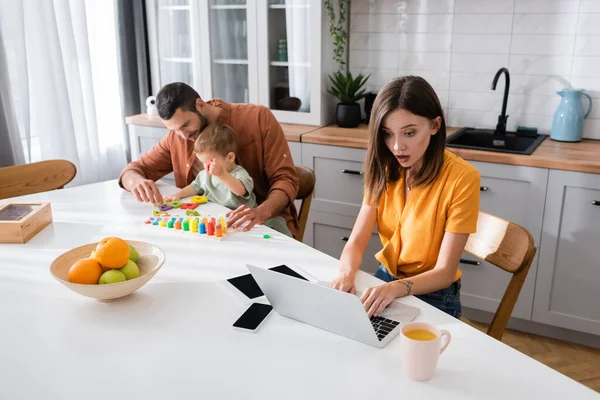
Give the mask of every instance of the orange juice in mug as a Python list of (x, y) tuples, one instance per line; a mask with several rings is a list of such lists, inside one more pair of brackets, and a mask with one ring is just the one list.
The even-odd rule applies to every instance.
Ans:
[(441, 330), (432, 325), (425, 323), (416, 322), (404, 325), (400, 330), (401, 342), (400, 346), (401, 350), (402, 366), (405, 375), (410, 379), (418, 381), (428, 380), (434, 375), (438, 359), (450, 342), (451, 336), (449, 332), (445, 330)]

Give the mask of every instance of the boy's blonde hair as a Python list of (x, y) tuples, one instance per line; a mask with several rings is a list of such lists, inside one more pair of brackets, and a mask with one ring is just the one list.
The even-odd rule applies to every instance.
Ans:
[(194, 150), (196, 153), (200, 153), (208, 151), (214, 151), (225, 157), (231, 152), (236, 153), (236, 136), (231, 127), (223, 124), (212, 124), (205, 128), (198, 137), (195, 142)]

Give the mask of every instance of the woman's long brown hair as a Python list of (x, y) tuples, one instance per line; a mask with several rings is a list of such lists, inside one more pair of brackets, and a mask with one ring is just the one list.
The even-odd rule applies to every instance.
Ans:
[(404, 76), (392, 80), (383, 87), (375, 99), (372, 110), (368, 129), (369, 135), (369, 143), (366, 158), (366, 164), (364, 188), (368, 204), (378, 204), (387, 182), (395, 182), (401, 177), (403, 168), (385, 144), (383, 128), (383, 123), (386, 117), (395, 110), (402, 109), (426, 118), (432, 121), (437, 117), (441, 117), (441, 124), (437, 133), (432, 136), (428, 147), (424, 155), (424, 161), (421, 170), (417, 172), (412, 187), (430, 184), (437, 178), (443, 165), (446, 134), (446, 126), (442, 108), (439, 100), (434, 90), (423, 78), (415, 76)]

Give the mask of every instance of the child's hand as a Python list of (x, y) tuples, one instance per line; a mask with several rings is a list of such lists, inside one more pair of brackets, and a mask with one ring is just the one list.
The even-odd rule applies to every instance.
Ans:
[(217, 177), (221, 177), (225, 172), (225, 171), (222, 165), (215, 160), (212, 160), (208, 165), (208, 174), (213, 175)]
[(168, 202), (179, 201), (181, 198), (181, 196), (179, 196), (176, 194), (172, 195), (169, 195), (164, 197), (164, 202)]

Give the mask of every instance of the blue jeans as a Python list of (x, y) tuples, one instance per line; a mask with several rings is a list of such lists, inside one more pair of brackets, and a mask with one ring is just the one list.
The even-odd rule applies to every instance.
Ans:
[[(456, 318), (460, 318), (462, 310), (460, 299), (461, 280), (459, 279), (447, 288), (423, 295), (416, 295), (416, 297)], [(386, 282), (397, 280), (395, 276), (391, 275), (384, 266), (380, 264), (379, 268), (374, 276)]]

